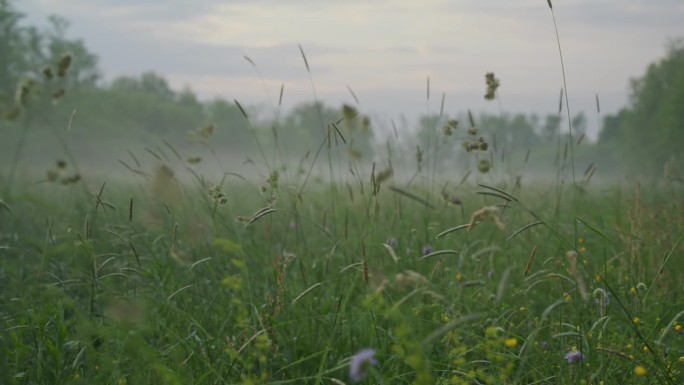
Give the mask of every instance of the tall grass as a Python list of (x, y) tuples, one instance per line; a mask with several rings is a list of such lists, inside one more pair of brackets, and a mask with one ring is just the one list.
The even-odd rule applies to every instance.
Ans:
[[(512, 192), (505, 180), (486, 173), (495, 164), (489, 138), (479, 139), (476, 120), (469, 114), (467, 133), (452, 138), (437, 129), (448, 121), (428, 122), (430, 134), (415, 163), (391, 158), (399, 151), (388, 141), (384, 155), (389, 168), (347, 156), (353, 144), (342, 122), (357, 115), (340, 113), (340, 121), (319, 123), (326, 139), (302, 163), (304, 174), (285, 172), (278, 139), (279, 99), (272, 131), (277, 150), (257, 153), (254, 176), (244, 176), (226, 167), (219, 176), (199, 173), (185, 154), (166, 143), (176, 160), (157, 149), (134, 155), (129, 183), (111, 183), (104, 174), (62, 184), (60, 179), (7, 192), (0, 203), (0, 379), (7, 384), (108, 383), (210, 384), (342, 384), (360, 381), (385, 384), (536, 384), (681, 383), (683, 363), (682, 317), (681, 246), (684, 212), (680, 186), (595, 187), (575, 181), (573, 152), (573, 200), (562, 199), (563, 185), (518, 183)], [(475, 163), (471, 169), (439, 180), (436, 158), (445, 142), (464, 141)], [(317, 98), (310, 64), (301, 46), (300, 52)], [(327, 179), (314, 177), (323, 154)], [(414, 175), (409, 184), (393, 175)], [(432, 109), (428, 84), (427, 111)]]

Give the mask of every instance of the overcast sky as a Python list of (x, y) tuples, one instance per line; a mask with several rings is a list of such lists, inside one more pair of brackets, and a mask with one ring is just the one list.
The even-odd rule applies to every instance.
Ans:
[[(268, 105), (269, 97), (276, 99), (283, 83), (286, 108), (313, 98), (313, 91), (297, 44), (304, 48), (318, 97), (336, 107), (341, 102), (354, 103), (347, 86), (358, 96), (360, 109), (384, 120), (404, 114), (413, 119), (421, 113), (438, 111), (442, 93), (446, 95), (445, 110), (450, 113), (466, 110), (498, 112), (498, 104), (484, 101), (484, 74), (492, 70), (501, 81), (500, 98), (503, 111), (555, 113), (562, 84), (561, 68), (552, 17), (546, 0), (252, 0), (248, 1), (188, 0), (24, 0), (15, 3), (32, 24), (43, 23), (49, 14), (58, 14), (71, 21), (70, 37), (82, 38), (89, 49), (98, 55), (105, 80), (152, 70), (164, 76), (175, 89), (188, 85), (203, 99), (217, 96), (254, 105)], [(648, 64), (663, 57), (668, 39), (684, 36), (684, 0), (555, 0), (554, 6), (564, 57), (572, 111), (584, 110), (592, 119), (591, 131), (596, 129), (595, 93), (600, 96), (602, 114), (615, 112), (628, 102), (629, 79), (643, 75)], [(431, 79), (431, 102), (426, 101), (426, 77)], [(244, 56), (252, 59), (265, 80), (265, 89), (257, 72)]]

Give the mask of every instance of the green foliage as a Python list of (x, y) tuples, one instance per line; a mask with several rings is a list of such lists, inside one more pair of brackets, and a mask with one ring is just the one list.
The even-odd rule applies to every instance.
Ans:
[(620, 111), (619, 115), (606, 117), (600, 143), (611, 149), (627, 170), (654, 175), (662, 175), (663, 166), (670, 161), (681, 169), (684, 164), (684, 158), (682, 158), (681, 145), (684, 141), (684, 111), (681, 107), (684, 103), (684, 40), (676, 40), (669, 45), (667, 55), (658, 62), (650, 65), (643, 76), (632, 81), (631, 86), (632, 91), (629, 107)]
[[(431, 210), (407, 197), (383, 190), (375, 197), (366, 194), (356, 198), (320, 185), (307, 191), (303, 199), (292, 197), (269, 203), (280, 209), (248, 225), (232, 218), (257, 211), (270, 199), (255, 192), (256, 187), (238, 181), (222, 185), (232, 198), (217, 210), (200, 187), (181, 202), (160, 212), (151, 193), (131, 191), (130, 187), (109, 185), (97, 197), (74, 186), (57, 190), (52, 186), (36, 186), (11, 198), (12, 211), (0, 210), (0, 243), (5, 247), (0, 272), (0, 363), (2, 380), (7, 384), (100, 383), (277, 383), (283, 381), (314, 383), (335, 378), (348, 383), (348, 358), (361, 348), (374, 347), (379, 364), (370, 371), (369, 382), (402, 384), (537, 383), (571, 384), (579, 382), (680, 383), (682, 374), (682, 298), (676, 294), (681, 267), (669, 259), (679, 254), (684, 205), (671, 199), (682, 191), (672, 183), (660, 190), (588, 190), (576, 200), (579, 221), (574, 239), (570, 202), (553, 197), (558, 187), (526, 186), (515, 196), (503, 192), (487, 196), (463, 187), (461, 197), (467, 213), (474, 216), (481, 204), (495, 210), (505, 229), (489, 221), (436, 238), (445, 229), (468, 221), (454, 206)], [(275, 193), (302, 180), (280, 176)], [(577, 349), (587, 358), (574, 364), (563, 356)], [(435, 250), (429, 258), (420, 257), (426, 239)], [(334, 216), (327, 208), (332, 200), (341, 203)], [(520, 232), (533, 218), (544, 224)], [(136, 203), (132, 216), (127, 210), (130, 195)], [(375, 203), (371, 214), (359, 199)], [(507, 202), (505, 210), (495, 208), (504, 196)], [(398, 237), (389, 246), (382, 246), (390, 236)], [(369, 181), (357, 187), (370, 191)]]

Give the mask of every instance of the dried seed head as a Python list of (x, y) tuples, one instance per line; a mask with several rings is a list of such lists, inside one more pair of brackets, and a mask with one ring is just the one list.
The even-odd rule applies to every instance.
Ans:
[(52, 99), (53, 103), (56, 103), (65, 95), (66, 91), (66, 90), (62, 88), (52, 93)]
[(215, 126), (212, 122), (202, 127), (197, 130), (199, 134), (200, 135), (204, 138), (206, 139), (214, 132)]
[(445, 136), (451, 136), (454, 129), (455, 130), (456, 129), (458, 125), (458, 121), (454, 119), (451, 119), (446, 122), (442, 128), (442, 130)]
[(485, 96), (486, 101), (487, 100), (493, 100), (496, 96), (496, 91), (500, 85), (499, 79), (495, 77), (494, 73), (490, 72), (485, 75), (485, 77), (487, 88)]
[(53, 78), (54, 75), (51, 67), (45, 67), (42, 71), (44, 76), (49, 80)]
[(27, 104), (30, 92), (34, 85), (33, 79), (29, 78), (24, 78), (17, 86), (15, 93), (15, 101), (21, 108)]
[(369, 117), (364, 115), (361, 119), (361, 131), (366, 131), (370, 130), (371, 124), (370, 119)]
[(221, 205), (225, 205), (227, 202), (227, 198), (224, 193), (220, 190), (219, 186), (213, 185), (215, 186), (210, 187), (209, 190), (209, 194), (212, 199), (218, 204)]
[(447, 192), (446, 191), (442, 191), (442, 197), (444, 201), (448, 204), (450, 204), (459, 206), (463, 203), (462, 202), (458, 197), (452, 196)]
[(353, 121), (358, 115), (358, 110), (354, 107), (350, 105), (346, 104), (345, 103), (342, 107), (342, 113), (345, 120), (349, 121)]
[(277, 170), (272, 170), (269, 176), (266, 180), (267, 183), (274, 189), (278, 189), (279, 174)]
[(480, 209), (474, 212), (471, 216), (468, 226), (467, 231), (471, 231), (474, 226), (478, 224), (482, 220), (488, 218), (492, 220), (500, 230), (505, 230), (505, 224), (499, 215), (499, 209), (495, 206), (488, 206)]
[(490, 171), (491, 167), (491, 162), (487, 159), (483, 159), (479, 161), (478, 166), (478, 170), (482, 173), (486, 173)]
[(64, 54), (60, 59), (57, 65), (57, 73), (59, 77), (64, 77), (70, 66), (72, 62), (72, 58), (70, 54)]
[(391, 167), (389, 168), (384, 170), (378, 173), (375, 177), (376, 184), (380, 185), (383, 182), (387, 180), (392, 177), (393, 173), (393, 169)]
[(488, 144), (483, 137), (480, 137), (478, 140), (477, 145), (479, 150), (484, 151), (486, 151), (488, 148)]
[(362, 158), (362, 154), (359, 150), (352, 148), (351, 147), (348, 151), (348, 153), (349, 157), (353, 159), (358, 160)]

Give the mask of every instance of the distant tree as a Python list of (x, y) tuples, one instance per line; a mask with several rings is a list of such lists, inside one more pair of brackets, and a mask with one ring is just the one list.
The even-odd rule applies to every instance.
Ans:
[(44, 115), (47, 106), (61, 100), (66, 95), (70, 95), (83, 86), (93, 87), (99, 76), (96, 56), (89, 52), (81, 40), (73, 40), (66, 37), (68, 23), (65, 19), (55, 16), (49, 18), (49, 28), (43, 31), (31, 26), (23, 26), (20, 22), (23, 16), (13, 8), (8, 0), (0, 0), (0, 116), (11, 120), (17, 117), (20, 111), (29, 109), (38, 110)]
[(640, 78), (632, 80), (629, 107), (622, 111), (616, 116), (605, 120), (606, 124), (600, 138), (602, 142), (610, 142), (615, 150), (615, 156), (631, 171), (650, 173), (660, 173), (665, 163), (673, 159), (679, 166), (684, 165), (684, 154), (681, 149), (684, 142), (684, 82), (684, 40), (679, 39), (670, 43), (665, 57), (658, 62), (650, 65), (644, 75)]
[(247, 120), (237, 106), (233, 103), (220, 99), (215, 99), (206, 104), (207, 121), (216, 126), (216, 140), (222, 145), (229, 148), (240, 149), (247, 153), (253, 146), (254, 137), (250, 134)]
[(319, 102), (312, 102), (299, 105), (293, 109), (290, 113), (285, 116), (278, 130), (279, 145), (285, 152), (296, 156), (300, 156), (304, 155), (306, 151), (316, 151), (326, 136), (329, 122), (335, 122), (342, 116), (339, 112)]
[(28, 31), (24, 28), (20, 27), (19, 23), (23, 15), (15, 11), (8, 0), (0, 0), (0, 59), (0, 91), (8, 98), (16, 84), (21, 73), (28, 68), (24, 54), (22, 51), (24, 49)]
[(550, 114), (546, 116), (546, 117), (543, 125), (541, 129), (541, 136), (542, 140), (546, 142), (550, 142), (556, 140), (560, 132), (561, 117), (556, 114)]
[(44, 46), (40, 55), (44, 65), (51, 66), (57, 73), (59, 69), (55, 67), (66, 53), (71, 57), (68, 72), (69, 76), (65, 77), (66, 82), (65, 86), (72, 90), (76, 87), (85, 86), (93, 86), (100, 77), (100, 73), (98, 67), (98, 58), (87, 49), (83, 41), (79, 39), (71, 40), (65, 36), (69, 26), (69, 22), (65, 19), (61, 17), (53, 15), (48, 18), (51, 28), (42, 34), (44, 42)]
[(587, 126), (587, 118), (584, 112), (579, 112), (571, 119), (571, 123), (573, 131), (573, 135), (577, 138), (581, 136), (586, 134)]
[(610, 115), (606, 116), (603, 120), (603, 125), (601, 130), (599, 134), (599, 143), (611, 145), (617, 143), (620, 131), (620, 127), (623, 121), (630, 112), (624, 108), (619, 111), (617, 115)]

